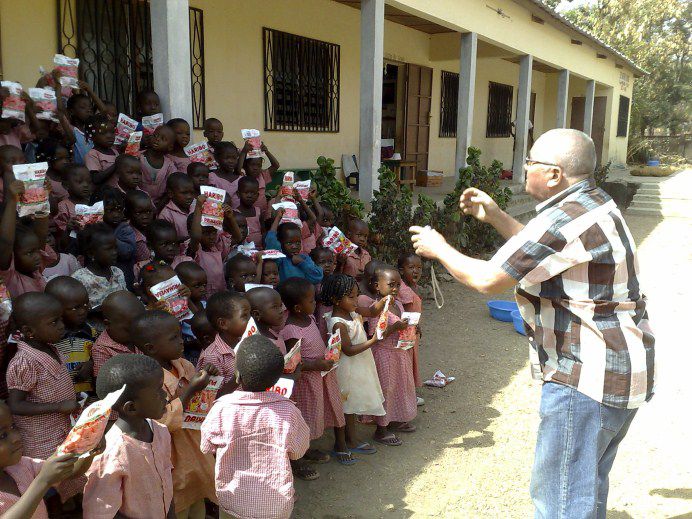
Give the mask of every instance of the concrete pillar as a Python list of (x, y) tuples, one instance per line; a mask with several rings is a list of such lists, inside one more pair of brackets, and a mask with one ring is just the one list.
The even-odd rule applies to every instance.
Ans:
[(595, 91), (595, 80), (588, 80), (586, 84), (585, 103), (583, 131), (588, 135), (591, 136), (592, 132), (592, 126), (594, 105)]
[(154, 87), (160, 98), (162, 111), (166, 120), (175, 117), (183, 118), (192, 125), (192, 99), (190, 61), (189, 15), (189, 5), (188, 0), (151, 0), (150, 5), (154, 80)]
[(476, 71), (477, 49), (477, 34), (472, 32), (461, 35), (461, 42), (457, 118), (456, 148), (455, 163), (455, 176), (459, 174), (460, 169), (466, 167), (467, 150), (471, 143), (473, 124), (473, 115)]
[(359, 145), (359, 195), (361, 200), (370, 201), (373, 195), (373, 191), (379, 188), (378, 170), (380, 166), (381, 147), (383, 58), (384, 12), (384, 0), (361, 0), (361, 7), (360, 74), (360, 122)]
[(560, 71), (558, 79), (557, 108), (557, 115), (556, 128), (567, 128), (567, 118), (569, 98), (569, 79), (570, 73), (568, 69), (564, 69)]
[(520, 58), (520, 70), (517, 105), (517, 112), (515, 122), (515, 146), (513, 160), (513, 178), (515, 181), (519, 180), (524, 181), (524, 171), (523, 167), (527, 153), (528, 130), (530, 111), (531, 86), (532, 78), (532, 67), (533, 59), (532, 55), (525, 55)]

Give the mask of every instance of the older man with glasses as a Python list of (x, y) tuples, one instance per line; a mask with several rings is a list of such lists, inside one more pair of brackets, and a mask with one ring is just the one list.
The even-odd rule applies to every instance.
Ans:
[(596, 156), (592, 139), (577, 130), (559, 129), (546, 132), (535, 142), (525, 163), (527, 193), (539, 201), (536, 217), (524, 226), (499, 208), (487, 194), (475, 188), (467, 189), (460, 198), (461, 211), (493, 226), (508, 242), (488, 261), (471, 258), (453, 249), (438, 232), (428, 228), (411, 227), (413, 244), (419, 255), (440, 261), (458, 281), (485, 294), (498, 293), (515, 286), (515, 294), (525, 325), (530, 345), (530, 359), (534, 372), (543, 380), (539, 427), (531, 485), (536, 518), (605, 518), (609, 475), (620, 442), (625, 436), (639, 406), (651, 398), (654, 391), (654, 337), (649, 326), (645, 298), (639, 286), (635, 243), (621, 214), (612, 199), (594, 183)]

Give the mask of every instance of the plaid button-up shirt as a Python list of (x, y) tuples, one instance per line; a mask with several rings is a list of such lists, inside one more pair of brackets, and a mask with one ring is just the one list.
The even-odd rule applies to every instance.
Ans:
[(645, 298), (640, 290), (637, 274), (636, 246), (623, 217), (612, 199), (589, 179), (577, 183), (536, 207), (537, 216), (497, 252), (492, 261), (519, 282), (516, 289), (516, 297), (526, 328), (531, 347), (532, 364), (540, 364), (543, 380), (565, 384), (606, 405), (622, 408), (636, 408), (652, 397), (654, 390), (654, 336), (649, 326)]

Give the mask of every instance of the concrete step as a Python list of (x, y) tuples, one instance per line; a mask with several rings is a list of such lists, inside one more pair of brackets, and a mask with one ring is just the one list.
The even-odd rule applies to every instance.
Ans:
[(630, 206), (625, 213), (628, 215), (633, 215), (650, 216), (659, 218), (666, 217), (673, 217), (688, 218), (692, 217), (688, 211), (680, 211), (667, 208), (660, 209), (641, 207), (634, 207)]

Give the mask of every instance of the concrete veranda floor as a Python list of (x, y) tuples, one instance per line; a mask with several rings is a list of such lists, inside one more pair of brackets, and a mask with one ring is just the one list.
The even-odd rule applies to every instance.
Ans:
[[(382, 447), (374, 456), (362, 456), (354, 467), (343, 467), (333, 462), (318, 466), (322, 478), (312, 483), (297, 482), (296, 518), (527, 518), (533, 515), (528, 491), (538, 417), (540, 386), (530, 379), (526, 339), (513, 331), (511, 324), (490, 320), (485, 305), (487, 299), (451, 282), (441, 285), (448, 303), (440, 311), (426, 301), (422, 323), (421, 370), (426, 378), (437, 368), (458, 380), (444, 389), (422, 388), (421, 395), (427, 400), (414, 423), (419, 427), (415, 434), (402, 435), (403, 447)], [(690, 366), (692, 362), (689, 334), (683, 324), (689, 319), (692, 282), (692, 201), (689, 218), (658, 218), (625, 215), (639, 249), (640, 281), (649, 301), (650, 317), (657, 335), (658, 374), (656, 396), (640, 410), (620, 450), (612, 472), (608, 519), (637, 519), (692, 518), (692, 435)], [(674, 184), (692, 200), (692, 171), (677, 175)], [(373, 430), (362, 426), (362, 437), (369, 437)], [(328, 449), (328, 437), (321, 444)]]

